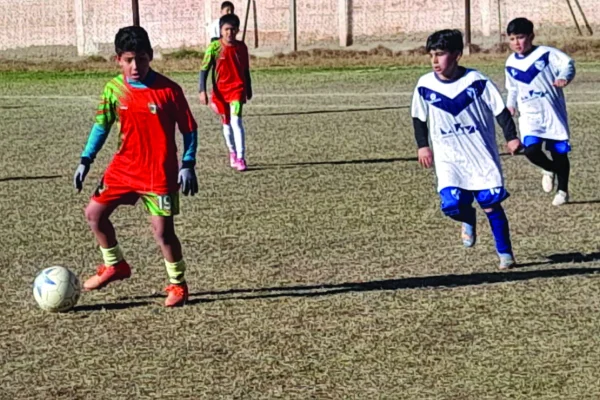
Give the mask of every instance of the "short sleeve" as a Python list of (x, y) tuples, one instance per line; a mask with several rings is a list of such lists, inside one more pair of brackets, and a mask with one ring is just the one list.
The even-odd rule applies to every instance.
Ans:
[(559, 79), (564, 79), (570, 81), (575, 77), (575, 65), (574, 60), (565, 53), (557, 49), (553, 48), (550, 53), (549, 62), (554, 73)]
[(113, 85), (110, 83), (105, 86), (105, 87), (101, 96), (100, 103), (99, 103), (95, 117), (95, 124), (96, 124), (107, 130), (111, 130), (110, 129), (118, 117), (116, 112), (118, 100), (117, 94), (115, 92)]
[(503, 99), (497, 87), (491, 80), (487, 80), (485, 89), (482, 97), (485, 102), (489, 107), (495, 116), (500, 115), (506, 107)]
[(411, 114), (412, 118), (416, 118), (424, 122), (427, 122), (428, 112), (428, 104), (425, 100), (421, 95), (419, 89), (419, 85), (417, 85), (413, 94), (411, 109)]
[(219, 44), (219, 41), (213, 41), (207, 48), (204, 55), (201, 68), (202, 71), (208, 71), (213, 65), (215, 61), (218, 51), (216, 46), (220, 45)]
[(514, 82), (514, 78), (510, 74), (507, 67), (505, 70), (505, 87), (507, 91), (507, 103), (508, 107), (517, 108), (518, 89), (518, 85)]

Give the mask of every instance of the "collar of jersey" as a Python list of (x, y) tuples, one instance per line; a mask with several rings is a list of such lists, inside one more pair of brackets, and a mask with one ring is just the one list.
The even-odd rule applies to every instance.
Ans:
[(132, 87), (138, 89), (145, 89), (149, 87), (154, 81), (156, 77), (156, 74), (151, 68), (144, 80), (140, 81), (135, 81), (128, 78), (127, 79), (127, 83)]
[(531, 50), (526, 54), (525, 55), (521, 55), (517, 53), (514, 53), (515, 57), (516, 58), (520, 60), (527, 58), (527, 57), (535, 52), (538, 48), (538, 46), (532, 46)]
[(463, 67), (459, 66), (459, 68), (464, 68), (464, 73), (459, 76), (451, 80), (444, 80), (440, 79), (436, 73), (434, 71), (434, 75), (437, 80), (441, 83), (446, 84), (450, 84), (455, 82), (459, 80), (465, 76), (470, 72), (473, 70)]

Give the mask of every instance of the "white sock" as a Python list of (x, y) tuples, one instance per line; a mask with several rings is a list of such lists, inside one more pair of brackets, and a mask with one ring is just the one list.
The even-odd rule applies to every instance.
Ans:
[(226, 145), (229, 151), (229, 153), (235, 153), (234, 137), (231, 125), (228, 125), (224, 124), (223, 127), (223, 135), (225, 139)]
[(237, 152), (237, 159), (245, 159), (245, 131), (243, 125), (242, 120), (239, 116), (231, 115), (231, 127), (233, 131), (233, 134), (235, 142), (235, 148)]

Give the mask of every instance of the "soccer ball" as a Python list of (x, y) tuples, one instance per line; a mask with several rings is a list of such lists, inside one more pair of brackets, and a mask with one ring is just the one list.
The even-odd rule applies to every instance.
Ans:
[(38, 274), (34, 282), (33, 289), (34, 298), (41, 309), (51, 312), (62, 312), (67, 311), (75, 306), (79, 298), (81, 289), (79, 280), (76, 275), (66, 268), (59, 266), (54, 266), (45, 269)]

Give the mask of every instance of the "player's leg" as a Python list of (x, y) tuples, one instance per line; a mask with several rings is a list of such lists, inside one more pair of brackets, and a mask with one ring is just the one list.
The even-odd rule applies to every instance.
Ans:
[(239, 101), (233, 101), (230, 105), (231, 120), (231, 124), (234, 136), (237, 160), (236, 169), (239, 171), (243, 171), (247, 169), (245, 155), (245, 130), (243, 124), (242, 118), (242, 114), (243, 104)]
[(117, 188), (104, 190), (102, 180), (99, 186), (85, 210), (85, 214), (88, 224), (93, 232), (100, 247), (103, 259), (103, 264), (99, 266), (95, 275), (85, 281), (83, 285), (85, 290), (95, 290), (100, 289), (112, 282), (124, 279), (129, 278), (131, 274), (131, 269), (128, 263), (124, 259), (122, 251), (117, 241), (114, 227), (110, 220), (110, 216), (119, 205), (136, 203), (136, 196), (122, 191)]
[(170, 283), (166, 290), (168, 294), (165, 304), (168, 307), (181, 306), (187, 301), (188, 295), (188, 288), (185, 279), (186, 264), (183, 258), (181, 244), (175, 232), (173, 217), (179, 213), (179, 197), (177, 192), (169, 195), (162, 195), (146, 194), (142, 195), (142, 200), (151, 216), (151, 221), (155, 240), (161, 249), (163, 256), (168, 277)]
[(229, 105), (217, 96), (213, 95), (211, 99), (211, 109), (217, 114), (221, 117), (223, 129), (223, 134), (228, 151), (229, 155), (230, 167), (235, 167), (237, 159), (236, 154), (236, 150), (233, 131), (231, 125), (231, 117)]
[(516, 264), (513, 252), (510, 234), (509, 223), (505, 212), (501, 204), (505, 199), (509, 197), (509, 193), (502, 187), (480, 191), (476, 192), (475, 196), (479, 204), (483, 209), (487, 217), (494, 237), (496, 250), (500, 259), (499, 269), (507, 269), (512, 267)]
[(234, 139), (233, 132), (231, 125), (228, 123), (223, 122), (223, 135), (225, 139), (226, 145), (228, 149), (230, 165), (232, 168), (235, 167), (237, 159)]
[(558, 141), (548, 140), (547, 145), (550, 151), (552, 157), (557, 179), (557, 192), (553, 200), (552, 205), (559, 206), (567, 203), (569, 199), (569, 189), (570, 161), (568, 155), (571, 149), (570, 145), (568, 141)]
[(461, 222), (461, 237), (464, 247), (471, 247), (475, 245), (476, 241), (476, 212), (472, 205), (474, 199), (473, 194), (469, 191), (454, 187), (447, 187), (440, 190), (441, 209), (444, 214), (454, 220)]
[(530, 135), (523, 138), (524, 152), (529, 161), (543, 170), (542, 187), (545, 192), (552, 192), (554, 179), (555, 174), (553, 161), (548, 158), (544, 152), (542, 147), (543, 145), (543, 139), (539, 138), (540, 137)]

